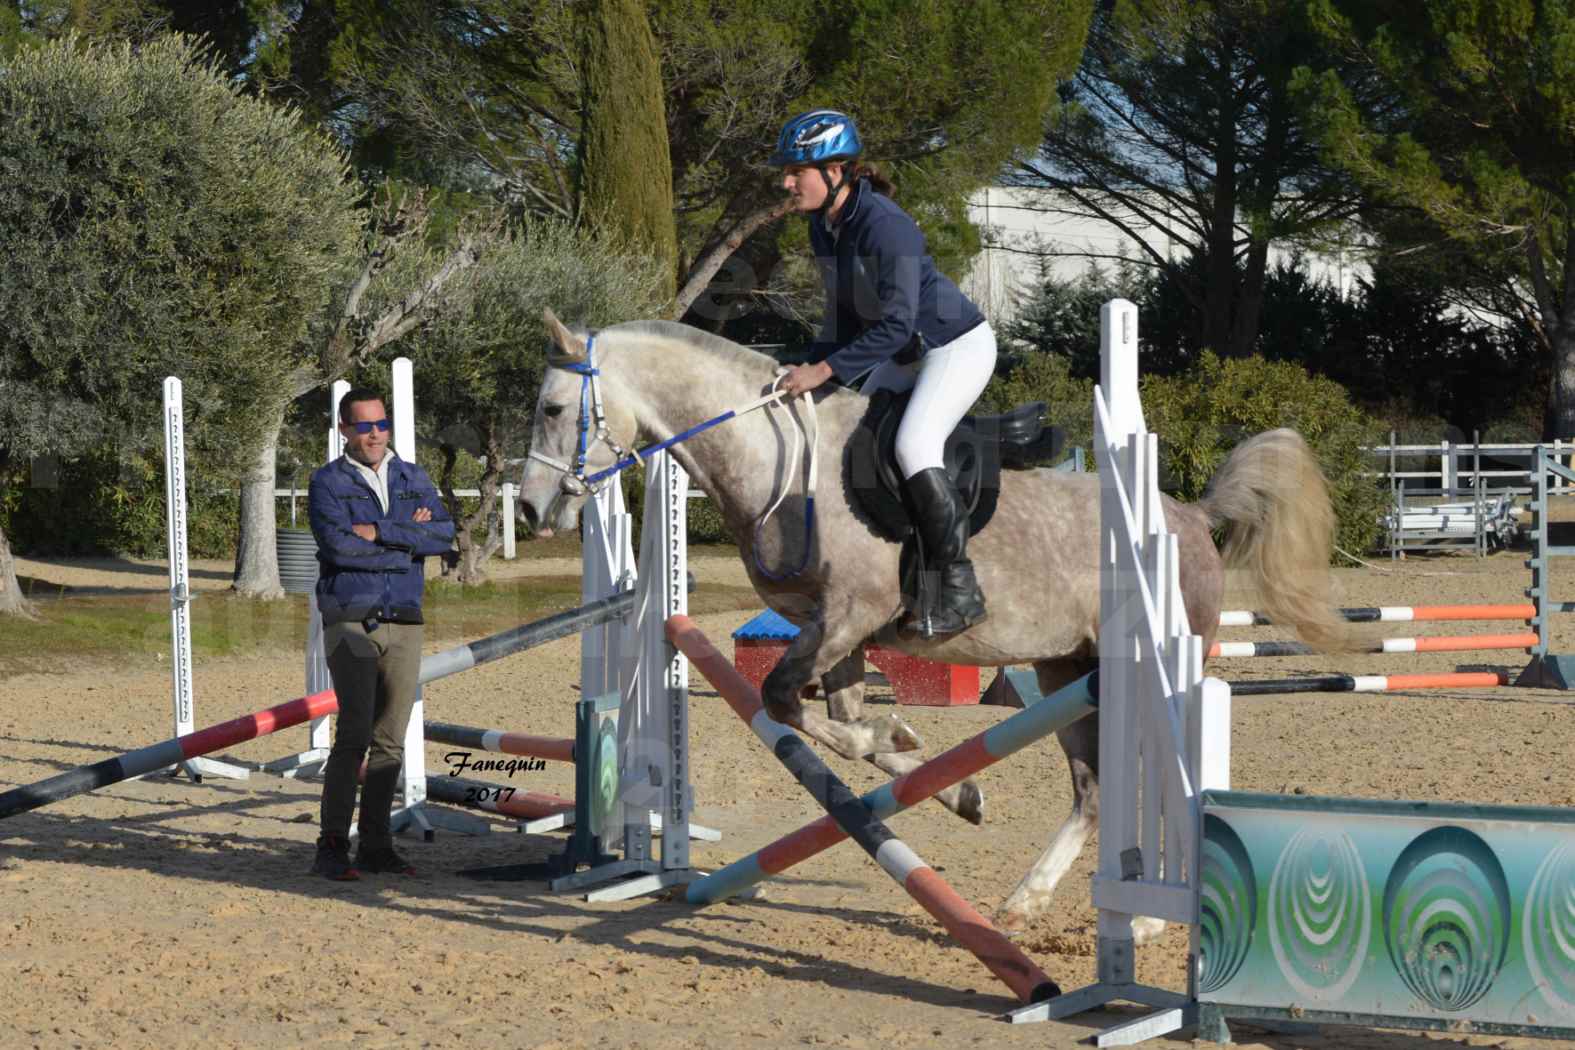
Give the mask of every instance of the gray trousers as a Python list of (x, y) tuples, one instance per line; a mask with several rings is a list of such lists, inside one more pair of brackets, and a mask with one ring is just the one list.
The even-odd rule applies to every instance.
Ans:
[(367, 761), (358, 827), (363, 848), (391, 845), (390, 814), (403, 758), (403, 746), (408, 720), (417, 695), (423, 633), (422, 625), (379, 623), (370, 633), (361, 622), (343, 622), (324, 626), (325, 655), (339, 704), (332, 748), (325, 767), (320, 822), (324, 835), (348, 836), (355, 807), (361, 762)]

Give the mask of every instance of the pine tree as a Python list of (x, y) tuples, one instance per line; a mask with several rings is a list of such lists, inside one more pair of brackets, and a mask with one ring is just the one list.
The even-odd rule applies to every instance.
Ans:
[(1051, 114), (1039, 154), (1018, 167), (1021, 182), (1052, 189), (1069, 200), (1068, 210), (1116, 226), (1133, 243), (1139, 260), (1184, 293), (1195, 342), (1227, 357), (1250, 354), (1260, 326), (1271, 244), (1304, 241), (1336, 231), (1358, 213), (1361, 201), (1342, 172), (1324, 162), (1290, 91), (1296, 66), (1314, 60), (1322, 43), (1295, 14), (1295, 0), (1210, 0), (1182, 5), (1162, 0), (1119, 0), (1099, 6), (1080, 65)]
[(1575, 237), (1575, 121), (1575, 0), (1508, 0), (1487, 4), (1464, 0), (1310, 0), (1309, 9), (1315, 24), (1356, 61), (1361, 77), (1313, 67), (1298, 71), (1297, 86), (1313, 102), (1323, 146), (1383, 204), (1425, 215), (1432, 235), (1441, 235), (1506, 275), (1505, 292), (1538, 333), (1552, 367), (1547, 416), (1550, 437), (1575, 437)]

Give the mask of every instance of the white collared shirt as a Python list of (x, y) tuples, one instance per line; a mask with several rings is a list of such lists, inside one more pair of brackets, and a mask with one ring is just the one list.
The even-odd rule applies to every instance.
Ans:
[(385, 455), (376, 469), (369, 467), (345, 453), (345, 459), (357, 469), (377, 497), (383, 513), (387, 514), (389, 507), (388, 482), (388, 471), (390, 463), (394, 457), (392, 450), (385, 448)]

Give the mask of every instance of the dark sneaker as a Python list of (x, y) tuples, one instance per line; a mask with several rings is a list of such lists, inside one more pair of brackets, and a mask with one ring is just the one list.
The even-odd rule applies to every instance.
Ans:
[(417, 873), (415, 867), (403, 858), (392, 846), (368, 847), (363, 844), (357, 851), (355, 862), (357, 868), (376, 874), (395, 874), (413, 876)]
[(311, 872), (336, 881), (351, 881), (359, 879), (360, 875), (356, 867), (351, 864), (349, 856), (349, 841), (345, 836), (323, 835), (317, 841), (317, 852)]

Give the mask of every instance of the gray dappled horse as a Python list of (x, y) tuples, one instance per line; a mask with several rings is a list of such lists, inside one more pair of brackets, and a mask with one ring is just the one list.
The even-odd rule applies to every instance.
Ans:
[[(802, 629), (761, 690), (769, 714), (851, 759), (866, 758), (894, 775), (917, 766), (918, 736), (895, 715), (861, 718), (865, 643), (876, 643), (929, 659), (980, 666), (1032, 664), (1046, 694), (1094, 669), (1099, 625), (1099, 483), (1097, 477), (1044, 469), (1002, 472), (997, 510), (969, 547), (990, 611), (989, 619), (959, 634), (926, 641), (900, 635), (899, 545), (877, 535), (854, 506), (843, 455), (870, 402), (855, 392), (830, 385), (815, 392), (821, 469), (813, 538), (803, 572), (780, 579), (770, 578), (804, 563), (806, 455), (790, 463), (795, 427), (805, 419), (802, 403), (753, 411), (684, 441), (671, 452), (720, 510), (762, 600)], [(1244, 570), (1270, 616), (1316, 646), (1336, 643), (1343, 628), (1327, 601), (1333, 517), (1323, 477), (1302, 438), (1283, 428), (1248, 439), (1230, 455), (1198, 504), (1164, 503), (1167, 526), (1179, 537), (1181, 586), (1191, 626), (1210, 645), (1218, 622), (1226, 564)], [(606, 439), (588, 439), (586, 475), (616, 462), (615, 449), (665, 439), (768, 393), (778, 366), (771, 358), (683, 324), (652, 321), (621, 324), (595, 333), (594, 352)], [(568, 330), (548, 311), (549, 352), (518, 502), (524, 524), (540, 533), (575, 529), (586, 488), (562, 467), (575, 462), (581, 415), (586, 335)], [(1097, 823), (1097, 718), (1085, 718), (1057, 734), (1071, 767), (1073, 813), (1000, 910), (1001, 925), (1015, 931), (1047, 907), (1057, 881), (1073, 863)], [(970, 780), (949, 790), (940, 801), (975, 823), (981, 819), (982, 794)], [(801, 703), (802, 690), (818, 681), (828, 696), (828, 714)], [(757, 537), (755, 524), (781, 495), (787, 496)], [(1227, 528), (1224, 562), (1209, 531)]]

